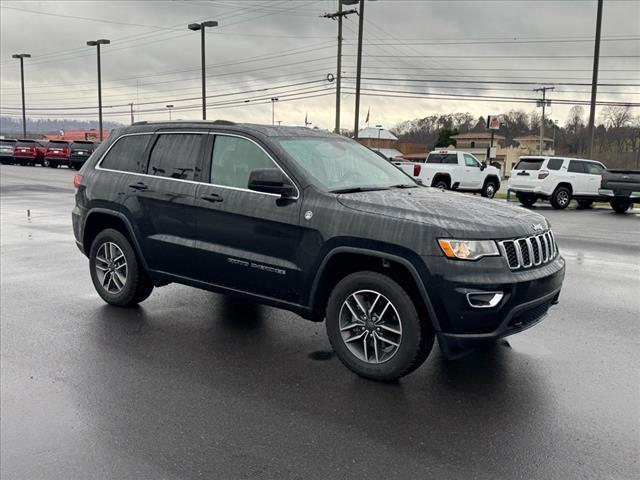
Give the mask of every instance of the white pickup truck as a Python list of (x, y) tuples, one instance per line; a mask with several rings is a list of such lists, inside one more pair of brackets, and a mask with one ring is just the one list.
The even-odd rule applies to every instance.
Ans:
[(478, 160), (470, 153), (462, 151), (448, 150), (437, 150), (429, 153), (424, 162), (394, 161), (394, 164), (406, 173), (420, 179), (424, 185), (445, 189), (474, 192), (480, 192), (484, 197), (493, 198), (500, 187), (500, 173), (498, 169)]

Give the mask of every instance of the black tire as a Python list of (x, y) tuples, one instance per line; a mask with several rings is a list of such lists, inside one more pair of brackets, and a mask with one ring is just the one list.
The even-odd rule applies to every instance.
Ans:
[(434, 187), (437, 188), (445, 190), (448, 190), (449, 188), (449, 184), (446, 180), (442, 179), (437, 179), (433, 184)]
[(585, 200), (578, 200), (577, 202), (580, 208), (583, 209), (589, 209), (593, 205), (593, 201)]
[[(98, 234), (91, 245), (89, 259), (91, 276), (95, 289), (104, 301), (114, 306), (127, 307), (133, 306), (145, 300), (151, 293), (154, 285), (145, 273), (129, 240), (120, 232), (114, 229), (105, 229)], [(124, 284), (119, 292), (111, 292), (103, 286), (98, 276), (97, 262), (96, 258), (101, 248), (107, 242), (115, 244), (121, 251), (126, 261), (126, 272)]]
[(566, 209), (569, 205), (572, 197), (571, 192), (569, 188), (562, 186), (556, 188), (551, 197), (550, 200), (552, 207), (556, 209)]
[(517, 197), (518, 200), (522, 205), (526, 207), (530, 207), (534, 205), (537, 201), (536, 197), (532, 195), (522, 194), (518, 194)]
[(499, 187), (498, 186), (497, 182), (494, 180), (489, 180), (487, 181), (486, 181), (482, 189), (481, 195), (484, 197), (492, 199), (493, 198), (494, 198), (497, 191)]
[[(415, 370), (426, 360), (433, 346), (434, 334), (428, 321), (420, 318), (414, 303), (405, 290), (391, 278), (376, 272), (364, 271), (348, 275), (335, 286), (329, 298), (326, 314), (326, 327), (329, 340), (338, 357), (344, 365), (358, 375), (372, 380), (386, 382), (393, 381)], [(397, 313), (397, 318), (393, 313), (389, 314), (400, 323), (402, 334), (395, 352), (390, 358), (379, 363), (368, 362), (356, 356), (347, 346), (340, 330), (340, 316), (343, 305), (352, 294), (363, 290), (377, 292), (389, 300)], [(366, 309), (371, 304), (365, 304)]]
[(632, 203), (629, 199), (619, 198), (615, 198), (610, 201), (611, 208), (615, 211), (615, 212), (623, 214), (624, 213), (629, 209)]

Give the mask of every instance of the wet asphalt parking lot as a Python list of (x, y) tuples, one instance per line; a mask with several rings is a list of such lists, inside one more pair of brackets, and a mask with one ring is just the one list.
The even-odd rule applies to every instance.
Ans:
[(4, 479), (234, 479), (238, 478), (565, 479), (569, 478), (628, 479), (640, 477), (640, 208), (620, 216), (607, 208), (555, 211), (544, 205), (535, 209), (549, 218), (568, 266), (560, 302), (542, 323), (490, 349), (477, 351), (455, 361), (445, 361), (436, 347), (423, 367), (395, 384), (378, 384), (354, 376), (331, 355), (323, 326), (271, 308), (234, 301), (215, 294), (177, 285), (159, 288), (138, 309), (124, 310), (105, 305), (93, 290), (86, 261), (74, 245), (69, 214), (73, 204), (72, 171), (2, 165), (0, 169), (1, 243), (1, 364), (0, 476)]

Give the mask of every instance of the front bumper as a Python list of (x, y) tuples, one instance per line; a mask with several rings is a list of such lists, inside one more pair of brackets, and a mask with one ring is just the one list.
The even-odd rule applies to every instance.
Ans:
[[(542, 320), (551, 306), (558, 302), (565, 271), (565, 261), (560, 255), (553, 260), (542, 266), (516, 271), (510, 271), (503, 257), (488, 257), (476, 262), (451, 261), (443, 257), (429, 257), (429, 269), (435, 279), (432, 286), (426, 285), (437, 317), (438, 334), (443, 338), (477, 340), (494, 339), (517, 333), (534, 325)], [(484, 292), (502, 292), (502, 297), (496, 305), (479, 308), (470, 304), (469, 295)]]
[(640, 191), (630, 191), (626, 190), (618, 191), (620, 190), (602, 189), (598, 190), (599, 195), (610, 198), (617, 197), (621, 197), (628, 198), (632, 200), (636, 200), (640, 199)]

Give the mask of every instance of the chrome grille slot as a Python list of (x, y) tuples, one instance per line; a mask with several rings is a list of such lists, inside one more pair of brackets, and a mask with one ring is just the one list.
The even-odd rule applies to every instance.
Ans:
[(525, 269), (545, 264), (553, 260), (557, 255), (557, 247), (551, 230), (541, 234), (522, 238), (499, 241), (500, 248), (511, 270)]

